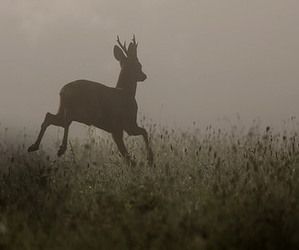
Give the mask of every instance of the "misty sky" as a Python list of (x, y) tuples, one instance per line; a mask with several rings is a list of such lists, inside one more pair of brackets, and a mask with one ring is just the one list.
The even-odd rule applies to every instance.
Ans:
[(208, 121), (223, 117), (232, 117), (239, 113), (241, 118), (248, 119), (259, 117), (268, 122), (286, 119), (293, 115), (299, 115), (299, 14), (299, 2), (294, 0), (148, 0), (112, 1), (90, 0), (1, 0), (0, 17), (1, 38), (0, 43), (0, 87), (0, 118), (2, 122), (37, 128), (47, 111), (56, 113), (58, 106), (58, 94), (61, 87), (70, 81), (83, 78), (104, 83), (110, 86), (115, 86), (119, 71), (119, 66), (112, 53), (117, 34), (128, 41), (135, 32), (139, 45), (139, 58), (149, 78), (138, 86), (137, 97), (140, 112), (158, 121), (163, 120), (182, 122)]

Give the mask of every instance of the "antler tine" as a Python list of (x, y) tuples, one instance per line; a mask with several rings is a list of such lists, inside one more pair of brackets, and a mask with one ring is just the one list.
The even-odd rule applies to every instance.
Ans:
[(125, 53), (127, 55), (128, 55), (128, 51), (126, 47), (126, 42), (123, 43), (125, 44), (121, 44), (118, 34), (117, 36), (117, 42), (121, 48)]
[(133, 34), (133, 35), (133, 39), (132, 40), (135, 45), (138, 43), (136, 43), (135, 34)]

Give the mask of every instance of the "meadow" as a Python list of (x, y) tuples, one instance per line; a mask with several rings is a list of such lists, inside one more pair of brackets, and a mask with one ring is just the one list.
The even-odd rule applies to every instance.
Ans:
[[(195, 124), (190, 129), (176, 129), (150, 123), (144, 125), (149, 130), (155, 155), (155, 166), (149, 166), (145, 160), (145, 148), (141, 138), (127, 138), (126, 143), (138, 163), (135, 167), (129, 166), (124, 163), (110, 137), (100, 137), (95, 130), (89, 129), (87, 138), (70, 141), (68, 150), (65, 156), (58, 158), (45, 146), (38, 153), (28, 154), (26, 150), (33, 138), (23, 133), (16, 144), (5, 138), (6, 129), (2, 127), (0, 146), (0, 249), (123, 249), (252, 249), (299, 249), (299, 141), (298, 128), (279, 130), (261, 126), (257, 123), (248, 128), (233, 125), (229, 128), (223, 129)], [(54, 141), (49, 147), (58, 149), (58, 142)]]

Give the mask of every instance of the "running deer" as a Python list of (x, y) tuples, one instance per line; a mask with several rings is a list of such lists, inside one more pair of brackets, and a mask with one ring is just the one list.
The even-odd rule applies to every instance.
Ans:
[(64, 133), (62, 143), (57, 153), (59, 157), (64, 154), (67, 148), (67, 144), (69, 128), (73, 121), (79, 122), (87, 125), (91, 125), (111, 133), (114, 140), (121, 154), (130, 165), (135, 163), (130, 157), (123, 140), (123, 132), (125, 131), (129, 135), (142, 135), (146, 146), (148, 160), (151, 165), (153, 162), (153, 153), (151, 149), (147, 132), (145, 129), (137, 125), (137, 112), (138, 106), (135, 98), (137, 82), (142, 82), (146, 80), (147, 76), (142, 70), (142, 66), (137, 57), (137, 44), (134, 36), (127, 49), (125, 41), (122, 45), (117, 35), (117, 41), (118, 45), (115, 45), (113, 50), (115, 59), (119, 61), (121, 69), (116, 88), (106, 86), (100, 83), (86, 80), (76, 80), (65, 85), (60, 92), (60, 105), (57, 114), (47, 113), (41, 127), (39, 134), (35, 143), (28, 148), (28, 152), (37, 151), (44, 134), (48, 126), (52, 125), (59, 126), (64, 128)]

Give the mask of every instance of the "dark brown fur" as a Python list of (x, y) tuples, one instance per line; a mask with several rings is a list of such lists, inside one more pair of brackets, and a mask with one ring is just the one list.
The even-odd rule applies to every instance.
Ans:
[(134, 37), (128, 48), (120, 43), (117, 39), (119, 46), (114, 45), (114, 56), (120, 62), (121, 70), (116, 88), (108, 87), (100, 83), (84, 80), (76, 80), (65, 85), (60, 92), (60, 105), (57, 114), (47, 113), (36, 141), (33, 145), (28, 148), (29, 152), (38, 150), (40, 144), (43, 136), (48, 126), (52, 125), (64, 127), (64, 134), (62, 143), (58, 152), (59, 157), (66, 151), (68, 135), (70, 124), (74, 121), (97, 127), (111, 133), (113, 138), (117, 145), (120, 152), (129, 164), (134, 164), (128, 153), (123, 141), (123, 131), (125, 131), (130, 135), (142, 135), (144, 139), (148, 153), (148, 159), (151, 164), (153, 161), (153, 154), (149, 144), (148, 136), (146, 130), (137, 125), (137, 112), (138, 106), (135, 98), (137, 82), (146, 80), (146, 76), (142, 71), (142, 67), (137, 57), (137, 44)]

